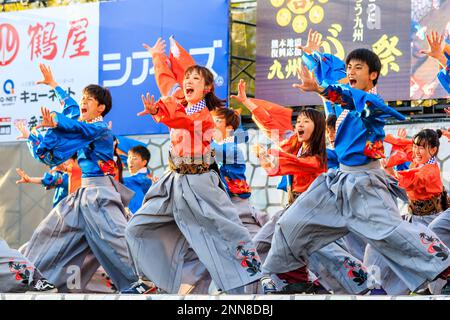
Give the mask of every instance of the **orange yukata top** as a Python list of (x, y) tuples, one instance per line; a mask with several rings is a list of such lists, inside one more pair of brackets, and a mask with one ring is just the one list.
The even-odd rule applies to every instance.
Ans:
[(210, 146), (214, 130), (214, 123), (211, 114), (206, 106), (196, 112), (189, 114), (184, 106), (174, 97), (163, 97), (157, 102), (158, 112), (153, 117), (155, 121), (163, 123), (170, 128), (171, 150), (171, 155), (182, 157), (199, 157), (211, 151)]
[(210, 152), (210, 144), (213, 136), (214, 122), (207, 107), (201, 108), (201, 110), (191, 113), (186, 110), (184, 93), (182, 88), (185, 71), (189, 67), (196, 64), (188, 52), (172, 38), (170, 40), (170, 54), (168, 58), (165, 54), (158, 53), (152, 55), (152, 59), (155, 73), (156, 82), (162, 97), (157, 103), (158, 109), (158, 113), (153, 116), (154, 120), (165, 124), (170, 128), (171, 148), (171, 154), (180, 157), (198, 157)]
[(274, 168), (264, 168), (269, 176), (293, 175), (292, 191), (300, 193), (306, 191), (310, 184), (322, 173), (326, 171), (326, 165), (321, 164), (319, 156), (297, 156), (301, 147), (292, 125), (292, 110), (268, 101), (257, 99), (249, 99), (257, 106), (252, 113), (252, 118), (262, 132), (270, 139), (278, 145), (279, 149), (269, 149), (267, 153), (277, 158), (279, 164)]
[(398, 138), (388, 134), (385, 138), (385, 142), (392, 144), (393, 148), (392, 147), (393, 152), (387, 164), (388, 167), (392, 167), (409, 161), (411, 162), (410, 169), (401, 171), (397, 171), (397, 175), (400, 186), (405, 189), (410, 200), (427, 200), (432, 198), (441, 194), (443, 190), (443, 185), (438, 164), (433, 157), (427, 164), (419, 165), (413, 162), (412, 155), (412, 149), (413, 141), (408, 139)]

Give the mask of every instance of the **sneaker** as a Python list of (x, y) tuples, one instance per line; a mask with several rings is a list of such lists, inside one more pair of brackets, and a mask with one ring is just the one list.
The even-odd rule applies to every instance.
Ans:
[(299, 283), (294, 283), (288, 284), (281, 289), (281, 290), (276, 293), (280, 294), (297, 294), (301, 293), (308, 294), (313, 294), (317, 293), (317, 288), (313, 282), (297, 282)]
[(410, 294), (411, 296), (422, 295), (432, 295), (431, 290), (430, 292), (429, 288), (424, 288), (426, 289), (421, 289), (414, 292), (411, 292)]
[(277, 290), (275, 282), (269, 277), (262, 277), (260, 281), (263, 293), (264, 294), (272, 294), (277, 292)]
[(157, 287), (152, 283), (153, 282), (140, 280), (134, 283), (133, 283), (131, 287), (120, 292), (122, 294), (153, 294), (157, 293)]
[(387, 295), (387, 293), (384, 289), (380, 287), (381, 288), (375, 288), (371, 289), (369, 295)]
[(314, 286), (314, 293), (317, 294), (331, 294), (331, 292), (329, 291), (324, 287), (317, 281), (315, 281), (313, 282)]
[(44, 293), (57, 293), (58, 289), (51, 283), (47, 280), (47, 279), (43, 278), (42, 279), (35, 281), (34, 281), (30, 284), (31, 290), (26, 293), (37, 293), (35, 292)]

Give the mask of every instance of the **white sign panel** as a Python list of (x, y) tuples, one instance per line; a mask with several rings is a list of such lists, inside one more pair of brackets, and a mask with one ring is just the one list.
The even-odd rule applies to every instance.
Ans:
[(14, 141), (18, 133), (14, 125), (16, 121), (26, 121), (29, 127), (39, 123), (40, 119), (40, 107), (45, 106), (53, 110), (59, 110), (60, 106), (53, 90), (45, 85), (38, 85), (34, 83), (42, 78), (39, 68), (39, 62), (51, 66), (56, 82), (67, 91), (78, 101), (81, 96), (81, 89), (91, 83), (98, 84), (99, 18), (99, 7), (97, 3), (60, 7), (4, 13), (0, 14), (0, 142)]

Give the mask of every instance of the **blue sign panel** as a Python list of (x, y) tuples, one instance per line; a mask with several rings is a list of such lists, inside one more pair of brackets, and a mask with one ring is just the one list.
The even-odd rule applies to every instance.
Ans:
[(113, 124), (113, 130), (116, 134), (125, 135), (150, 134), (166, 133), (168, 131), (165, 125), (155, 123), (150, 116), (137, 117), (136, 114), (143, 109), (141, 95), (147, 92), (159, 97), (159, 91), (155, 82), (151, 56), (143, 47), (143, 43), (153, 46), (159, 36), (167, 42), (166, 53), (169, 54), (169, 36), (173, 35), (178, 42), (192, 55), (197, 64), (208, 66), (215, 76), (215, 87), (217, 95), (222, 98), (226, 98), (227, 93), (228, 77), (227, 67), (228, 61), (228, 0), (192, 0), (188, 1), (166, 0), (156, 0), (148, 1), (128, 0), (117, 2), (100, 4), (99, 65), (99, 83), (109, 88), (113, 97), (113, 109), (107, 117)]

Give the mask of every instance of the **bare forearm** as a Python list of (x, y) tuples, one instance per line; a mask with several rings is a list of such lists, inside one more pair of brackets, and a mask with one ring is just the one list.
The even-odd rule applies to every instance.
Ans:
[(253, 110), (257, 108), (257, 105), (249, 99), (248, 98), (246, 99), (242, 102), (244, 105), (245, 106), (252, 112), (253, 112)]

